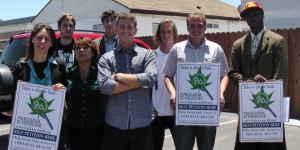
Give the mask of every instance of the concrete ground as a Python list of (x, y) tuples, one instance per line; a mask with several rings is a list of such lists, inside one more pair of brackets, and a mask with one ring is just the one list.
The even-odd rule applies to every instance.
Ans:
[[(222, 112), (220, 118), (220, 127), (217, 128), (217, 132), (214, 150), (233, 150), (235, 141), (237, 122), (237, 117), (238, 117), (236, 113)], [(290, 119), (289, 123), (285, 124), (286, 135), (287, 149), (290, 150), (299, 150), (300, 144), (300, 121), (296, 119)], [(10, 126), (9, 121), (11, 121), (7, 118), (0, 117), (0, 150), (6, 150), (7, 148), (8, 141), (8, 137)], [(166, 130), (165, 140), (164, 145), (164, 150), (175, 150), (175, 147), (170, 133), (169, 130)], [(197, 150), (197, 147), (195, 143), (194, 150)]]

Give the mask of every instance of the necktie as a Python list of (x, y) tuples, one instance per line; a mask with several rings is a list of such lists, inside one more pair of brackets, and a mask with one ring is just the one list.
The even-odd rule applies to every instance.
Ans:
[(255, 54), (256, 53), (259, 42), (257, 35), (256, 37), (255, 35), (252, 41), (252, 45), (251, 52), (252, 58), (254, 58)]

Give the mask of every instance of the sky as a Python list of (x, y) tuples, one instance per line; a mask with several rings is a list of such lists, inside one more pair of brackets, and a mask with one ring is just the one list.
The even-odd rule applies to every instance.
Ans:
[(0, 11), (0, 19), (5, 20), (17, 19), (20, 18), (33, 16), (37, 15), (40, 11), (49, 1), (50, 0), (3, 0), (2, 2), (1, 0)]
[[(0, 19), (5, 20), (17, 19), (20, 18), (33, 16), (37, 15), (40, 11), (49, 1), (50, 0), (3, 0), (5, 1), (1, 1), (0, 10)], [(237, 7), (240, 3), (240, 0), (220, 0), (223, 1)]]

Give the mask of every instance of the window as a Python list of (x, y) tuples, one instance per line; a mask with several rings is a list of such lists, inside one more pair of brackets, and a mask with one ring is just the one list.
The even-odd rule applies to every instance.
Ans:
[(152, 35), (154, 35), (155, 34), (158, 27), (158, 24), (160, 23), (153, 23), (152, 26)]
[(216, 29), (220, 28), (219, 27), (219, 24), (207, 23), (207, 28)]
[(102, 24), (96, 24), (94, 25), (93, 26), (93, 30), (96, 31), (105, 32), (104, 28)]

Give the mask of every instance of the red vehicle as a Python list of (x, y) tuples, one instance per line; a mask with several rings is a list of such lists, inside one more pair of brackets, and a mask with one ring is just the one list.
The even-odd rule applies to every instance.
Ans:
[[(14, 67), (15, 63), (20, 60), (20, 58), (24, 57), (25, 56), (28, 42), (30, 36), (30, 32), (26, 32), (24, 33), (20, 33), (12, 36), (4, 48), (3, 52), (0, 58), (0, 64), (4, 64), (8, 66), (9, 67)], [(103, 36), (103, 34), (84, 31), (75, 31), (73, 35), (73, 38), (77, 39), (83, 36), (86, 36), (92, 39), (95, 39)], [(140, 40), (136, 39), (135, 40), (136, 44), (147, 49), (152, 49), (147, 44)], [(57, 32), (56, 33), (57, 38), (59, 38), (61, 33)]]

